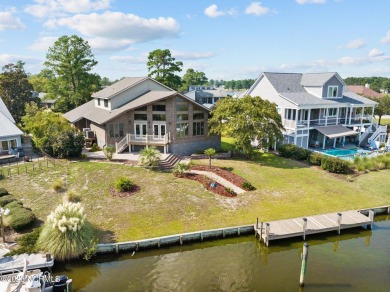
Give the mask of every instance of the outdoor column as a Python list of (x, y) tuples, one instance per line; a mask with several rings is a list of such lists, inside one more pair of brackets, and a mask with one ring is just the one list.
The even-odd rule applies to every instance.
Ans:
[(362, 107), (361, 118), (361, 123), (363, 123), (364, 115), (364, 109), (366, 108)]
[(337, 138), (334, 138), (333, 144), (333, 148), (337, 147), (336, 146), (336, 142)]
[(352, 111), (352, 107), (350, 107), (349, 110), (350, 110), (349, 115), (349, 124), (348, 122), (349, 126), (351, 123)]
[(325, 111), (325, 126), (327, 126), (328, 112), (328, 108), (326, 108)]
[(308, 127), (310, 127), (311, 111), (311, 109), (309, 109), (308, 116)]
[(294, 145), (296, 145), (297, 141), (297, 136), (298, 120), (298, 113), (299, 113), (298, 109), (295, 109), (295, 114), (296, 112), (295, 119), (295, 130), (294, 141)]
[(372, 110), (371, 121), (369, 122), (373, 123), (374, 119), (374, 113), (375, 107), (373, 107)]
[(326, 136), (324, 134), (323, 143), (323, 149), (325, 149)]
[(339, 109), (341, 108), (337, 108), (336, 113), (336, 125), (340, 124), (339, 123), (340, 118), (339, 115)]

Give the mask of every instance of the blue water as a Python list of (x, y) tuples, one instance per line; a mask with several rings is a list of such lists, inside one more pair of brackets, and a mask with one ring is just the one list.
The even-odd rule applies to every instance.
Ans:
[(325, 150), (322, 152), (328, 155), (337, 156), (344, 156), (353, 155), (358, 153), (358, 150), (356, 149), (333, 149), (331, 150)]
[(234, 238), (141, 252), (97, 257), (88, 262), (82, 261), (55, 265), (55, 274), (66, 274), (73, 279), (74, 291), (195, 291), (275, 291), (279, 292), (302, 291), (308, 292), (347, 291), (355, 292), (366, 291), (384, 292), (390, 291), (390, 215), (376, 216), (373, 230), (358, 228), (350, 230), (342, 230), (341, 236), (334, 232), (308, 236), (309, 255), (304, 289), (299, 289), (299, 279), (301, 263), (302, 242), (300, 238), (272, 242), (269, 248), (252, 236)]

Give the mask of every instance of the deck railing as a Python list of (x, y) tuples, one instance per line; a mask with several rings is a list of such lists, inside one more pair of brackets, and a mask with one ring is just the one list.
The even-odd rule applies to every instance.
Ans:
[(334, 117), (323, 118), (325, 117), (315, 119), (307, 120), (298, 120), (297, 122), (294, 120), (286, 120), (286, 118), (283, 122), (284, 127), (289, 128), (293, 128), (298, 127), (298, 128), (318, 126), (323, 126), (327, 125), (327, 126), (343, 124), (341, 125), (353, 125), (365, 123), (371, 123), (372, 119), (372, 117), (368, 115), (352, 115), (350, 121), (349, 117), (342, 117), (338, 118)]
[(170, 143), (170, 138), (169, 134), (165, 134), (164, 136), (150, 135), (142, 135), (130, 134), (126, 134), (125, 136), (120, 142), (116, 143), (116, 152), (118, 153), (122, 152), (125, 148), (133, 142), (134, 143), (141, 143), (147, 145), (166, 144)]

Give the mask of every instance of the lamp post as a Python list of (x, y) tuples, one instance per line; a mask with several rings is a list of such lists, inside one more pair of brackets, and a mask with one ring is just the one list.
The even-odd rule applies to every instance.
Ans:
[(4, 209), (0, 207), (0, 224), (1, 232), (3, 240), (3, 243), (5, 243), (5, 235), (3, 221), (3, 216), (7, 216), (9, 214), (10, 210), (7, 208), (8, 209)]

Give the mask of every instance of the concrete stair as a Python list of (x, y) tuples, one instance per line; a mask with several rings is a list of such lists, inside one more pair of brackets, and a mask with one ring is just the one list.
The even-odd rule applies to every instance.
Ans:
[(172, 154), (170, 154), (170, 155), (160, 162), (160, 169), (165, 170), (169, 170), (173, 169), (174, 166), (182, 160), (182, 157), (178, 155)]

